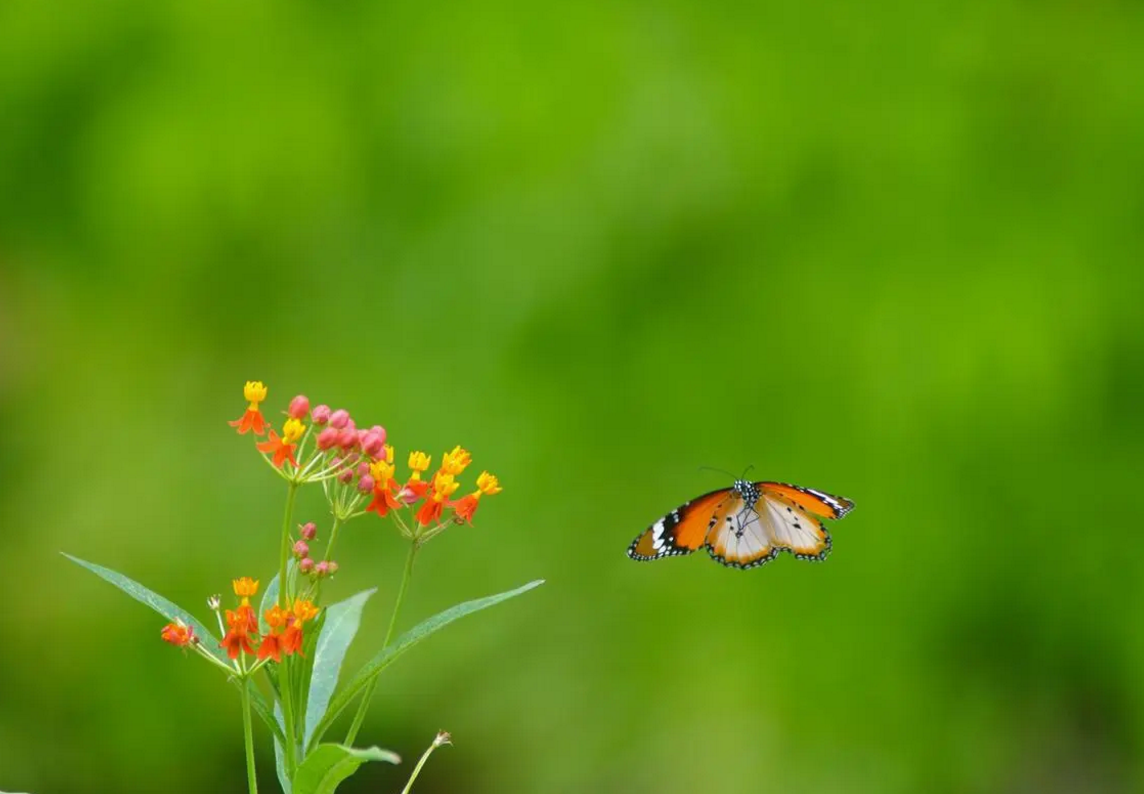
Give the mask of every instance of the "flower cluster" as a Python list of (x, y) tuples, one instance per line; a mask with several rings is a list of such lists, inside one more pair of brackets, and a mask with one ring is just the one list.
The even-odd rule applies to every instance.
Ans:
[[(387, 432), (380, 424), (360, 429), (347, 410), (321, 405), (311, 408), (308, 397), (297, 395), (290, 403), (280, 434), (270, 426), (257, 407), (267, 394), (266, 386), (256, 381), (247, 383), (243, 392), (250, 405), (243, 417), (230, 423), (240, 434), (252, 429), (257, 436), (269, 431), (268, 439), (255, 445), (268, 461), (287, 480), (297, 484), (322, 482), (337, 523), (371, 512), (381, 517), (392, 515), (404, 536), (425, 541), (450, 524), (471, 524), (482, 498), (502, 491), (497, 477), (484, 470), (477, 478), (474, 490), (457, 499), (452, 498), (460, 488), (458, 478), (472, 462), (471, 453), (458, 445), (442, 455), (440, 466), (430, 475), (432, 458), (421, 450), (410, 451), (407, 460), (408, 476), (399, 481), (393, 446), (387, 443)], [(328, 556), (338, 528), (336, 522), (324, 560), (316, 561), (311, 554), (311, 538), (303, 534), (291, 547), (301, 573), (315, 577), (332, 574), (338, 567)]]

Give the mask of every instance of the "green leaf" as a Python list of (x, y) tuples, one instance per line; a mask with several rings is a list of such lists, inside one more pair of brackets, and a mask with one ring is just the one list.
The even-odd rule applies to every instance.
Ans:
[(536, 580), (514, 590), (462, 603), (444, 611), (424, 621), (399, 637), (383, 649), (368, 662), (331, 702), (325, 714), (314, 731), (312, 741), (320, 741), (325, 732), (340, 713), (369, 682), (405, 651), (442, 627), (464, 616), (491, 606), (524, 593), (542, 584), (545, 580)]
[(75, 557), (66, 553), (60, 553), (82, 567), (86, 568), (117, 587), (128, 595), (151, 608), (171, 621), (179, 619), (194, 629), (194, 633), (200, 638), (201, 645), (205, 650), (224, 664), (229, 666), (229, 661), (221, 649), (220, 642), (206, 627), (193, 617), (190, 613), (131, 579), (111, 569)]
[(332, 794), (340, 783), (350, 776), (366, 761), (378, 761), (399, 764), (401, 759), (394, 753), (375, 747), (364, 749), (357, 749), (335, 744), (321, 744), (315, 748), (295, 772), (293, 783), (293, 794)]
[(325, 609), (325, 622), (319, 635), (313, 657), (313, 671), (310, 678), (308, 702), (306, 706), (304, 739), (303, 746), (308, 745), (319, 720), (324, 716), (337, 683), (339, 672), (348, 649), (358, 630), (362, 611), (367, 600), (377, 589), (371, 588)]

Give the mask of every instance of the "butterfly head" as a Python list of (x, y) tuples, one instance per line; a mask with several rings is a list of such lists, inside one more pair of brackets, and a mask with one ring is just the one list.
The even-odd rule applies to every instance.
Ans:
[(733, 489), (743, 500), (747, 504), (753, 506), (759, 501), (761, 494), (759, 489), (756, 484), (748, 480), (742, 479), (738, 479), (734, 481)]

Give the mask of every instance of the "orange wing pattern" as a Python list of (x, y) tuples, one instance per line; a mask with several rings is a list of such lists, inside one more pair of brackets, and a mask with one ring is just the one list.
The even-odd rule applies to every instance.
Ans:
[(725, 504), (733, 494), (732, 489), (721, 489), (693, 499), (659, 519), (633, 541), (628, 550), (628, 555), (634, 560), (649, 561), (664, 557), (690, 554), (705, 544), (708, 532), (717, 521), (721, 520), (726, 509)]
[(812, 489), (790, 484), (773, 482), (760, 482), (756, 484), (762, 491), (764, 496), (777, 496), (788, 500), (809, 513), (824, 518), (839, 519), (846, 515), (855, 506), (851, 500)]

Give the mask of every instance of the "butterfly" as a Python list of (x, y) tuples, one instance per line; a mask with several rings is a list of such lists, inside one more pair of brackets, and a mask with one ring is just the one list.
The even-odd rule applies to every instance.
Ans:
[(831, 537), (820, 519), (841, 519), (855, 506), (851, 500), (812, 489), (784, 483), (736, 479), (731, 487), (711, 492), (693, 499), (659, 519), (633, 541), (627, 553), (634, 560), (649, 561), (669, 556), (687, 555), (704, 546), (713, 559), (727, 566), (744, 569), (760, 566), (772, 560), (782, 551), (791, 552), (797, 559), (822, 561), (831, 550)]

